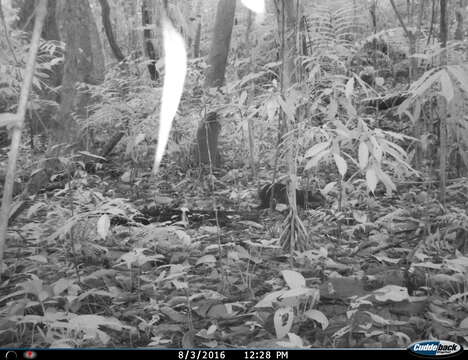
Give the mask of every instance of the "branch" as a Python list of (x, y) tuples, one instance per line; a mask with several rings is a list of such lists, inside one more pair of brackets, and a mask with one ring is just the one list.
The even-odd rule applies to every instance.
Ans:
[(114, 55), (119, 62), (124, 60), (125, 58), (121, 50), (117, 44), (112, 28), (112, 25), (110, 19), (110, 8), (107, 0), (99, 0), (101, 8), (101, 12), (102, 20), (105, 32), (109, 42), (111, 48)]
[(390, 0), (390, 2), (399, 21), (407, 37), (409, 38), (413, 35), (411, 33), (406, 26), (394, 2), (394, 0)]
[(16, 113), (1, 113), (0, 116), (0, 127), (7, 126), (5, 127), (10, 128), (14, 126), (19, 126), (19, 118)]

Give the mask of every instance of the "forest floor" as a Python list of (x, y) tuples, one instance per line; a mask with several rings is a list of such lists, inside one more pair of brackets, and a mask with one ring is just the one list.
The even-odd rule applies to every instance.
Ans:
[(115, 160), (113, 169), (107, 165), (93, 174), (82, 171), (69, 172), (63, 186), (28, 197), (17, 196), (15, 205), (28, 204), (10, 225), (5, 255), (6, 268), (0, 289), (0, 346), (5, 347), (234, 347), (406, 347), (412, 342), (427, 338), (448, 339), (463, 344), (468, 343), (467, 236), (460, 229), (449, 226), (454, 209), (466, 208), (467, 179), (457, 180), (448, 187), (448, 207), (452, 212), (444, 213), (430, 190), (423, 190), (421, 184), (401, 186), (397, 194), (371, 197), (351, 194), (342, 214), (333, 209), (333, 199), (323, 208), (298, 212), (309, 234), (308, 250), (300, 253), (282, 250), (279, 241), (288, 207), (278, 207), (278, 211), (258, 210), (257, 185), (244, 181), (245, 175), (239, 170), (231, 170), (215, 181), (166, 169), (158, 182), (147, 172), (129, 173)]

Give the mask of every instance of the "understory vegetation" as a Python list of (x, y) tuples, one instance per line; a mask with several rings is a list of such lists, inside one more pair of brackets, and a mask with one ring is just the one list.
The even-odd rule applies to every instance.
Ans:
[[(422, 339), (446, 339), (468, 346), (468, 117), (468, 75), (464, 1), (452, 1), (444, 11), (444, 1), (302, 1), (291, 37), (285, 7), (280, 0), (268, 1), (263, 19), (258, 19), (238, 1), (222, 86), (207, 86), (208, 57), (221, 2), (171, 0), (165, 12), (185, 39), (189, 56), (184, 89), (159, 173), (152, 173), (164, 76), (164, 61), (158, 15), (149, 24), (140, 24), (146, 1), (109, 0), (112, 26), (125, 60), (116, 60), (102, 23), (100, 2), (89, 0), (88, 11), (102, 43), (103, 66), (80, 78), (69, 76), (64, 25), (58, 25), (62, 38), (53, 39), (42, 33), (17, 166), (0, 282), (0, 347), (224, 347), (294, 348), (311, 347), (403, 347)], [(33, 25), (21, 21), (22, 7), (14, 2), (2, 0), (0, 43), (0, 113), (17, 112)], [(6, 178), (11, 129), (0, 128), (0, 180)], [(260, 187), (277, 182), (285, 185), (275, 199), (259, 199)], [(200, 137), (205, 131), (208, 144), (209, 163), (203, 163)], [(156, 60), (144, 47), (149, 30), (157, 56)], [(200, 132), (202, 120), (220, 125)], [(285, 53), (292, 45), (296, 49), (291, 61)], [(73, 92), (66, 93), (66, 82), (74, 81)], [(308, 195), (320, 194), (312, 207)], [(71, 98), (72, 105), (65, 112), (63, 103)], [(273, 205), (273, 209), (259, 209), (260, 203)], [(200, 23), (199, 48), (194, 48)], [(291, 196), (291, 183), (299, 189)]]

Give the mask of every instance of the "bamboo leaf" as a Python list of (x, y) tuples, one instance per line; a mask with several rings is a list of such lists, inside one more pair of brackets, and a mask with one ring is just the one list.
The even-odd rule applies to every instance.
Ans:
[(322, 142), (324, 143), (320, 143), (316, 144), (311, 148), (307, 151), (304, 157), (307, 158), (315, 157), (316, 156), (320, 153), (322, 152), (330, 146), (330, 142)]
[(359, 166), (361, 169), (362, 170), (366, 167), (368, 163), (369, 151), (367, 144), (364, 142), (360, 142), (359, 147), (358, 156), (359, 162)]
[(454, 91), (453, 84), (447, 72), (448, 71), (443, 70), (442, 69), (440, 78), (441, 86), (441, 93), (446, 99), (449, 105), (452, 101), (454, 97)]
[(377, 183), (377, 177), (374, 169), (373, 168), (369, 168), (366, 173), (366, 182), (369, 189), (372, 193), (374, 193)]
[(335, 153), (333, 156), (339, 172), (342, 177), (344, 177), (347, 171), (347, 164), (343, 157), (340, 155)]
[(351, 77), (347, 82), (345, 88), (345, 95), (348, 100), (350, 100), (353, 94), (354, 90), (354, 77)]

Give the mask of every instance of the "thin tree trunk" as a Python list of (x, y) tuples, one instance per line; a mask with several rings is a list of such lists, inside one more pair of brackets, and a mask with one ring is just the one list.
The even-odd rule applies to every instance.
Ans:
[[(285, 42), (283, 48), (283, 53), (282, 58), (284, 63), (283, 74), (283, 97), (285, 98), (289, 90), (296, 82), (296, 74), (295, 61), (297, 53), (295, 38), (296, 32), (296, 16), (295, 1), (290, 1), (282, 0), (286, 23), (285, 30)], [(291, 138), (288, 145), (286, 157), (288, 165), (288, 171), (290, 180), (289, 183), (288, 193), (290, 209), (290, 231), (289, 242), (291, 255), (294, 250), (304, 250), (301, 245), (301, 238), (296, 230), (300, 224), (300, 220), (298, 217), (296, 193), (297, 185), (295, 150), (295, 145)], [(288, 134), (292, 126), (294, 128), (294, 119), (290, 119), (283, 110), (284, 122), (286, 126), (286, 131)]]
[(122, 52), (118, 45), (113, 32), (112, 25), (110, 19), (110, 8), (107, 0), (99, 0), (101, 8), (101, 12), (102, 20), (105, 32), (110, 46), (114, 56), (119, 62), (123, 61), (125, 57)]
[(285, 72), (286, 77), (284, 80), (285, 90), (289, 90), (289, 87), (296, 83), (296, 73), (295, 58), (297, 54), (296, 43), (296, 37), (295, 39), (296, 31), (296, 10), (295, 1), (290, 0), (286, 1), (285, 2), (286, 28), (286, 43), (284, 48), (285, 56), (284, 60), (286, 61), (285, 68)]
[(371, 4), (370, 5), (369, 11), (371, 16), (372, 24), (372, 30), (375, 35), (377, 32), (377, 19), (376, 12), (377, 4), (377, 0), (373, 0)]
[[(254, 130), (253, 121), (251, 116), (248, 116), (247, 119), (248, 139), (249, 143), (249, 161), (253, 179), (257, 180), (257, 175), (255, 163), (255, 153)], [(251, 49), (251, 57), (249, 66), (251, 74), (254, 70), (255, 58), (255, 45), (251, 38), (253, 23), (253, 14), (251, 10), (248, 11), (247, 27), (245, 37), (245, 45), (247, 49)], [(255, 84), (253, 81), (251, 84), (250, 96), (255, 96)]]
[(437, 0), (432, 0), (431, 20), (430, 26), (429, 33), (427, 40), (426, 46), (430, 44), (430, 41), (433, 34), (435, 21), (436, 17), (436, 13), (437, 9), (436, 8)]
[[(153, 43), (153, 31), (149, 29), (145, 28), (143, 31), (144, 43), (144, 48), (145, 54), (150, 60), (150, 64), (148, 64), (148, 69), (150, 76), (151, 80), (156, 81), (160, 78), (156, 68), (157, 55), (156, 50)], [(143, 0), (142, 5), (142, 23), (144, 27), (149, 27), (154, 25), (154, 18), (153, 9), (151, 8), (151, 4), (149, 0)]]
[[(441, 100), (442, 107), (440, 115), (440, 162), (439, 166), (440, 186), (440, 191), (439, 196), (442, 206), (445, 207), (446, 203), (446, 172), (447, 150), (447, 127), (448, 105), (445, 99)], [(445, 49), (447, 45), (448, 28), (447, 23), (447, 0), (440, 0), (440, 40), (442, 49)], [(441, 55), (442, 59), (442, 64), (443, 66), (447, 64), (447, 52), (444, 50)]]
[(47, 11), (47, 0), (40, 0), (36, 10), (34, 26), (24, 78), (21, 91), (18, 109), (16, 116), (17, 125), (13, 127), (11, 145), (9, 154), (7, 175), (6, 176), (1, 208), (0, 213), (0, 275), (3, 271), (3, 260), (8, 223), (16, 170), (16, 165), (24, 122), (27, 106), (28, 99), (33, 80), (37, 52), (40, 44), (40, 38)]
[(457, 24), (454, 36), (455, 40), (457, 40), (462, 41), (464, 37), (463, 14), (464, 8), (464, 2), (463, 0), (459, 0), (458, 6), (455, 11), (456, 21)]
[(420, 0), (418, 14), (417, 31), (418, 36), (421, 32), (422, 23), (424, 15), (424, 4), (426, 0)]
[[(286, 132), (290, 134), (287, 143), (286, 159), (288, 167), (289, 182), (288, 187), (288, 198), (290, 211), (284, 223), (285, 227), (280, 237), (280, 243), (283, 249), (289, 249), (291, 256), (295, 250), (304, 251), (306, 247), (307, 236), (307, 232), (298, 214), (296, 194), (297, 186), (296, 151), (296, 143), (294, 139), (294, 131), (290, 131), (295, 125), (295, 119), (290, 117), (282, 108), (280, 115), (281, 115)], [(289, 91), (297, 81), (296, 68), (297, 47), (296, 43), (298, 10), (301, 4), (296, 0), (276, 0), (275, 3), (277, 10), (278, 18), (277, 18), (280, 31), (282, 47), (281, 56), (282, 64), (281, 89), (282, 99), (287, 99)], [(298, 115), (297, 108), (295, 115)]]
[(201, 40), (202, 18), (202, 11), (201, 13), (202, 5), (202, 0), (197, 0), (196, 7), (196, 12), (195, 10), (197, 22), (196, 23), (196, 27), (193, 45), (193, 57), (196, 58), (200, 57), (200, 46)]
[(208, 59), (208, 68), (205, 83), (206, 88), (222, 86), (224, 82), (226, 65), (229, 51), (232, 31), (233, 27), (236, 4), (236, 0), (219, 0), (217, 10), (212, 42), (210, 52)]

